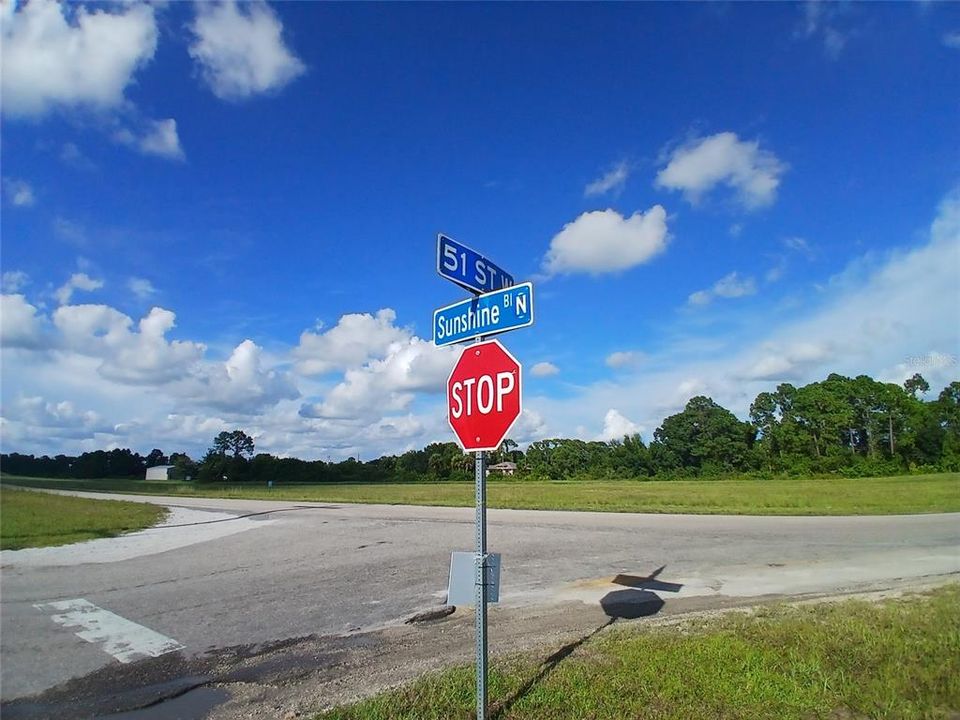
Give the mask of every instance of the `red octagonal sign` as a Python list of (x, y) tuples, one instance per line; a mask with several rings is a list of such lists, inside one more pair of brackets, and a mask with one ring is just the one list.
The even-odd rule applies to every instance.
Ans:
[(448, 420), (462, 447), (469, 451), (494, 450), (499, 446), (521, 413), (521, 365), (497, 340), (466, 346), (447, 380)]

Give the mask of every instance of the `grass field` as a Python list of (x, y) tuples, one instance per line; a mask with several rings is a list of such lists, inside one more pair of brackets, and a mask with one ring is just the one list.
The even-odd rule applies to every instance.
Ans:
[[(488, 500), (490, 507), (507, 508), (701, 514), (798, 515), (895, 514), (960, 511), (960, 472), (876, 478), (780, 479), (637, 481), (585, 481), (569, 482), (493, 481), (488, 484)], [(88, 481), (46, 480), (5, 476), (2, 482), (40, 487), (185, 496), (332, 502), (473, 506), (473, 483), (397, 483), (350, 485), (279, 485), (275, 487), (204, 485), (171, 481), (94, 480)]]
[(158, 523), (168, 512), (165, 508), (140, 503), (85, 499), (0, 487), (0, 549), (17, 549), (58, 545), (98, 538), (113, 537), (129, 531), (142, 529)]
[[(858, 601), (765, 609), (752, 616), (733, 615), (668, 627), (624, 626), (562, 648), (550, 655), (518, 656), (494, 662), (489, 677), (491, 717), (519, 719), (642, 718), (646, 720), (721, 718), (728, 720), (780, 719), (955, 718), (960, 712), (960, 584), (919, 597), (876, 604)], [(408, 686), (319, 715), (323, 720), (447, 719), (472, 717), (474, 672), (470, 665), (427, 676)]]

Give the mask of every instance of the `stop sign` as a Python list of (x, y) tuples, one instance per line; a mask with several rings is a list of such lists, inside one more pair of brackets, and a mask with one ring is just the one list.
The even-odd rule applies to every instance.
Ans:
[(470, 451), (493, 450), (497, 448), (521, 413), (521, 365), (497, 340), (491, 340), (466, 347), (453, 369), (447, 381), (448, 420), (462, 447)]

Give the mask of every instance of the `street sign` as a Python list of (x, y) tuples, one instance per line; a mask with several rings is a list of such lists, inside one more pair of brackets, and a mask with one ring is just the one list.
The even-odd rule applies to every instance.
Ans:
[(533, 296), (532, 283), (529, 282), (470, 298), (434, 311), (433, 328), (433, 339), (436, 346), (443, 346), (460, 342), (482, 336), (488, 336), (531, 325), (533, 321)]
[(485, 451), (497, 448), (521, 414), (521, 365), (496, 339), (466, 347), (452, 370), (447, 383), (448, 420), (462, 447), (468, 451)]
[(513, 277), (507, 273), (494, 263), (477, 252), (442, 234), (438, 234), (437, 255), (437, 272), (443, 277), (468, 290), (478, 294), (486, 293), (512, 286), (514, 282)]

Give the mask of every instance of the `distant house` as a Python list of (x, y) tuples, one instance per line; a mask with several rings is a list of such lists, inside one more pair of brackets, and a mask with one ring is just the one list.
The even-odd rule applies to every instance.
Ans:
[(492, 465), (487, 468), (487, 473), (498, 473), (504, 475), (514, 475), (516, 471), (517, 467), (516, 463), (508, 461), (503, 462)]
[(146, 469), (146, 473), (145, 480), (166, 480), (170, 479), (170, 472), (175, 467), (172, 465), (157, 465)]

